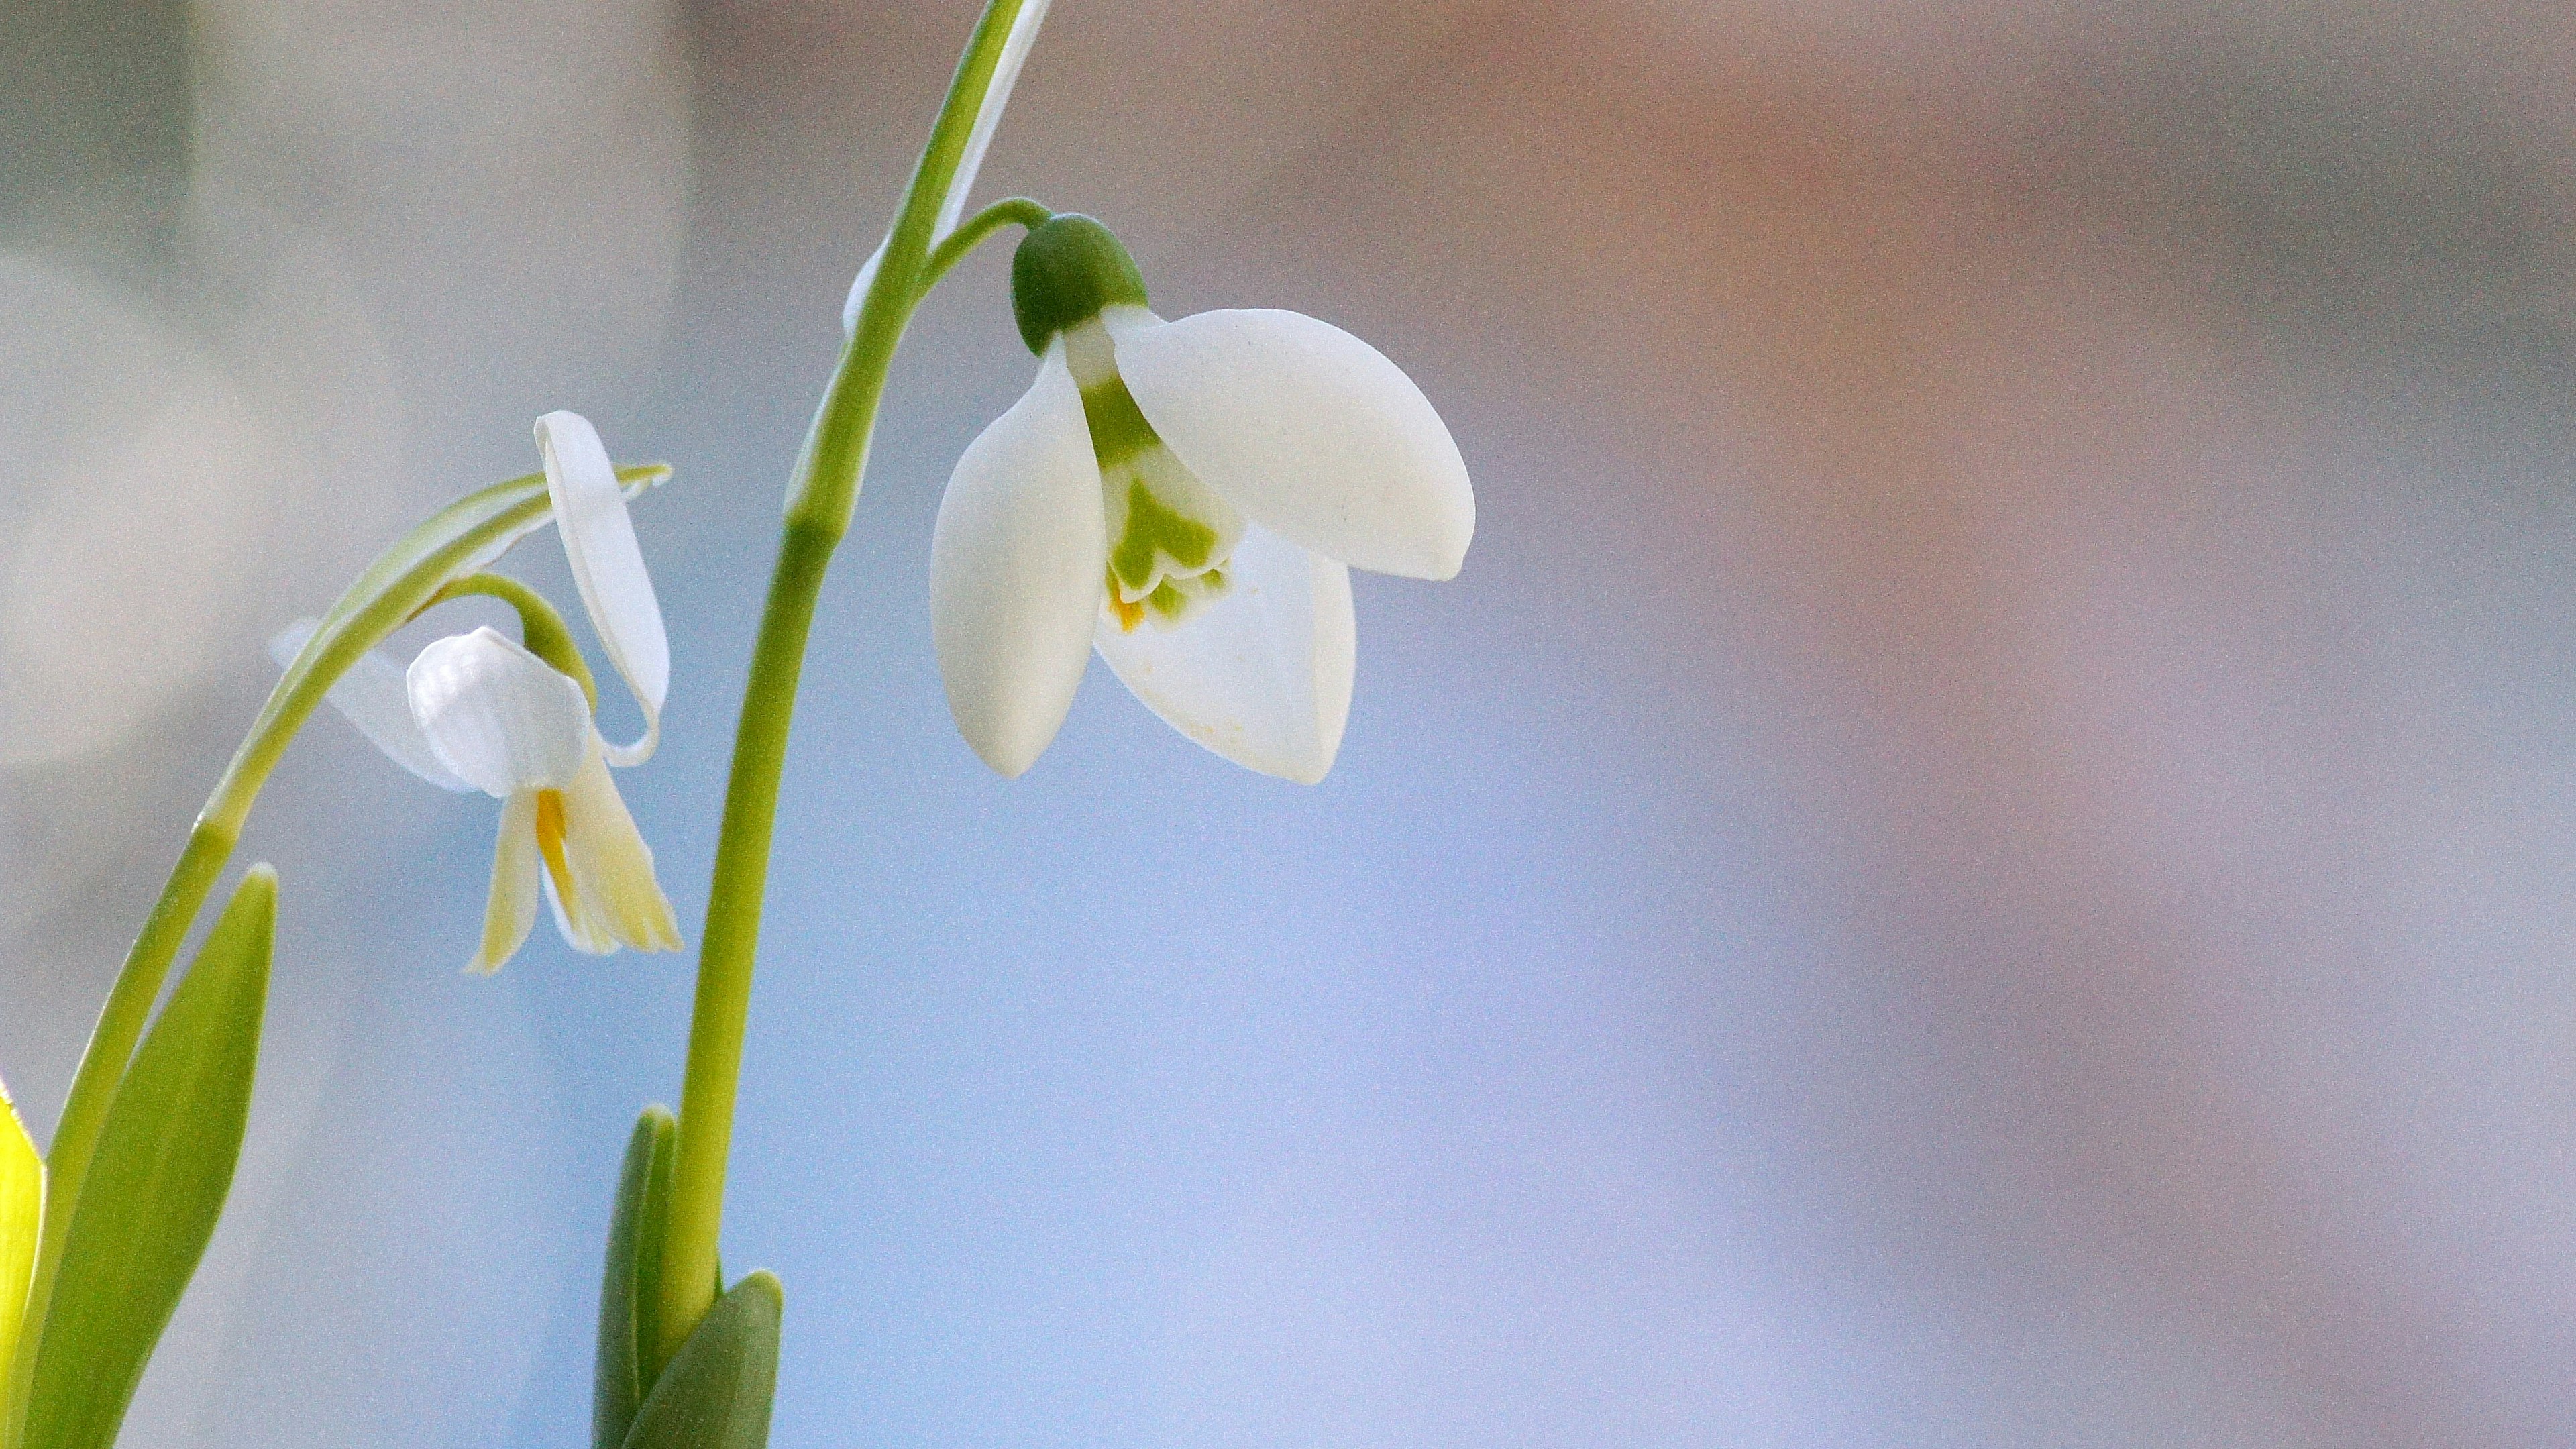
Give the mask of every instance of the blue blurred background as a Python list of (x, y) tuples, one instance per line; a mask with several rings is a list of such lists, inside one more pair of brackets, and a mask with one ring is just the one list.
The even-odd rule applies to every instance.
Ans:
[[(2576, 13), (2564, 5), (1444, 0), (1059, 0), (979, 188), (1102, 215), (1134, 246), (1162, 311), (1285, 305), (1371, 338), (1441, 406), (1478, 482), (1480, 534), (1455, 583), (1360, 578), (1360, 685), (1338, 769), (1314, 790), (1248, 776), (1183, 742), (1096, 668), (1057, 746), (1019, 783), (991, 777), (949, 728), (926, 629), (928, 525), (957, 452), (1028, 384), (994, 248), (925, 308), (899, 365), (867, 494), (823, 607), (790, 766), (735, 1156), (726, 1259), (788, 1283), (779, 1445), (2560, 1445), (2576, 1439), (2575, 502), (2568, 487), (2576, 263)], [(836, 349), (840, 295), (880, 229), (973, 13), (964, 3), (8, 0), (0, 101), (0, 1072), (48, 1133), (90, 1018), (192, 812), (271, 678), (259, 642), (438, 502), (534, 464), (529, 419), (568, 406), (678, 476), (635, 511), (676, 637), (666, 750), (623, 782), (693, 937), (732, 720), (787, 466)], [(328, 718), (289, 757), (245, 845), (287, 888), (270, 1038), (235, 1204), (134, 1408), (131, 1445), (579, 1444), (610, 1178), (635, 1110), (676, 1094), (688, 960), (576, 957), (545, 932), (496, 980), (467, 979), (493, 811), (419, 786)], [(570, 601), (559, 555), (539, 538), (512, 565)]]

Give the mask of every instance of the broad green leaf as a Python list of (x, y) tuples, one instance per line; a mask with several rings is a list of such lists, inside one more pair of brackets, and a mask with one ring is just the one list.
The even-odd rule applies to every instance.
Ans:
[(229, 1189), (247, 1120), (271, 957), (277, 877), (264, 863), (249, 871), (141, 1045), (107, 1115), (85, 1183), (76, 1201), (40, 1334), (23, 1440), (24, 1449), (109, 1449), (153, 1348), (207, 1245)]
[(677, 1135), (675, 1122), (667, 1109), (655, 1104), (640, 1114), (626, 1152), (611, 1225), (601, 1291), (594, 1399), (594, 1449), (620, 1449), (651, 1383), (654, 1371), (643, 1362), (648, 1346), (657, 1341), (650, 1319), (659, 1303), (659, 1272)]
[(776, 1277), (756, 1269), (716, 1302), (682, 1346), (639, 1410), (623, 1449), (765, 1449), (775, 1382), (783, 1293)]
[(5, 1382), (20, 1336), (21, 1323), (37, 1249), (43, 1191), (43, 1162), (10, 1103), (5, 1084), (0, 1084), (0, 1384)]

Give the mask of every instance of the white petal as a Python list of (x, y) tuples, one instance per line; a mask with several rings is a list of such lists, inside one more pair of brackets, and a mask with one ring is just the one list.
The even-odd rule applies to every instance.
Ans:
[(488, 975), (498, 970), (523, 945), (533, 926), (539, 893), (541, 868), (536, 831), (536, 796), (531, 790), (511, 794), (501, 814), (485, 922), (478, 950), (466, 968), (471, 974)]
[(1246, 768), (1307, 784), (1321, 780), (1331, 767), (1347, 720), (1355, 661), (1355, 624), (1347, 569), (1255, 525), (1232, 556), (1227, 593), (1193, 608), (1177, 625), (1165, 629), (1148, 620), (1129, 633), (1102, 607), (1096, 625), (1096, 644), (1103, 658), (1139, 699), (1182, 733)]
[[(1024, 0), (1005, 39), (990, 86), (978, 111), (950, 185), (941, 202), (928, 245), (935, 247), (955, 230), (962, 217), (975, 180), (1027, 56), (1052, 0)], [(841, 317), (844, 334), (854, 333), (867, 291), (881, 267), (886, 245), (882, 242), (861, 267), (847, 295)]]
[(568, 863), (587, 925), (616, 943), (649, 952), (678, 950), (680, 946), (675, 914), (656, 877), (652, 854), (626, 808), (603, 759), (596, 754), (563, 792)]
[[(448, 790), (466, 792), (475, 788), (444, 768), (410, 711), (403, 665), (381, 651), (372, 650), (363, 655), (331, 686), (326, 696), (335, 709), (393, 761), (420, 778)], [(310, 618), (296, 620), (269, 640), (269, 652), (281, 669), (290, 665), (319, 625)]]
[(562, 787), (578, 772), (596, 737), (580, 686), (495, 630), (486, 627), (433, 642), (412, 662), (406, 677), (411, 711), (440, 762), (458, 777), (499, 799), (524, 790)]
[(1187, 467), (1248, 517), (1305, 548), (1360, 568), (1434, 580), (1456, 575), (1474, 530), (1474, 500), (1465, 465), (1448, 430), (1423, 394), (1401, 370), (1365, 342), (1316, 319), (1280, 310), (1217, 310), (1165, 323), (1138, 307), (1105, 311), (1120, 375), (1158, 435)]
[(568, 902), (551, 873), (545, 875), (544, 892), (559, 934), (575, 950), (587, 955), (607, 955), (616, 952), (617, 944), (584, 910), (577, 893)]
[(559, 532), (574, 580), (602, 644), (639, 704), (645, 719), (645, 734), (632, 746), (609, 746), (610, 762), (623, 766), (649, 759), (658, 741), (659, 718), (667, 693), (670, 660), (664, 621), (633, 530), (615, 469), (593, 426), (578, 414), (558, 410), (536, 420), (535, 431)]
[(1100, 477), (1080, 399), (1058, 339), (1049, 346), (1032, 389), (966, 449), (943, 496), (932, 541), (931, 606), (934, 640), (954, 720), (971, 747), (996, 771), (1015, 778), (1032, 764), (1060, 727), (1087, 664), (1093, 619), (1104, 604), (1107, 549)]

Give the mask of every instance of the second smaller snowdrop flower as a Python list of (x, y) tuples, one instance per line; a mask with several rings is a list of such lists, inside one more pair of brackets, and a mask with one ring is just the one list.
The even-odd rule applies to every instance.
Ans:
[[(532, 929), (538, 897), (547, 897), (566, 942), (586, 952), (678, 950), (677, 920), (654, 874), (651, 851), (641, 838), (607, 769), (644, 762), (656, 749), (671, 665), (664, 622), (627, 513), (625, 491), (593, 426), (575, 413), (558, 411), (537, 419), (535, 430), (559, 538), (593, 627), (644, 716), (644, 733), (623, 747), (602, 739), (594, 720), (586, 671), (549, 607), (530, 596), (527, 606), (538, 610), (554, 643), (531, 641), (563, 652), (563, 669), (489, 627), (435, 641), (406, 667), (378, 650), (360, 657), (329, 689), (329, 701), (384, 753), (418, 777), (454, 792), (482, 791), (504, 802), (484, 931), (468, 970), (489, 974), (515, 953)], [(317, 625), (308, 618), (281, 630), (269, 647), (282, 668), (302, 649)]]
[(675, 915), (655, 876), (652, 859), (608, 772), (605, 751), (579, 683), (487, 626), (429, 644), (405, 672), (411, 712), (437, 761), (455, 778), (504, 802), (482, 939), (469, 969), (489, 973), (513, 955), (531, 931), (540, 893), (549, 901), (564, 939), (582, 951), (603, 955), (623, 945), (646, 951), (678, 949)]

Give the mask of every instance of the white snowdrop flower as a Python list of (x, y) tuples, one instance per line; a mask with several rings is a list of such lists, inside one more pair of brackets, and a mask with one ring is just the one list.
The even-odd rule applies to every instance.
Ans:
[(1221, 310), (1167, 322), (1147, 309), (1144, 285), (1125, 249), (1093, 218), (1064, 214), (1033, 230), (1014, 257), (1014, 303), (1022, 336), (1041, 359), (1036, 384), (965, 451), (946, 489), (934, 534), (931, 582), (935, 642), (955, 722), (979, 755), (1007, 777), (1027, 770), (1061, 726), (1093, 648), (1144, 703), (1193, 740), (1253, 770), (1311, 784), (1329, 771), (1347, 719), (1356, 653), (1348, 567), (1435, 580), (1455, 576), (1474, 530), (1474, 497), (1456, 444), (1425, 396), (1394, 364), (1361, 340), (1314, 318), (1278, 310)]

